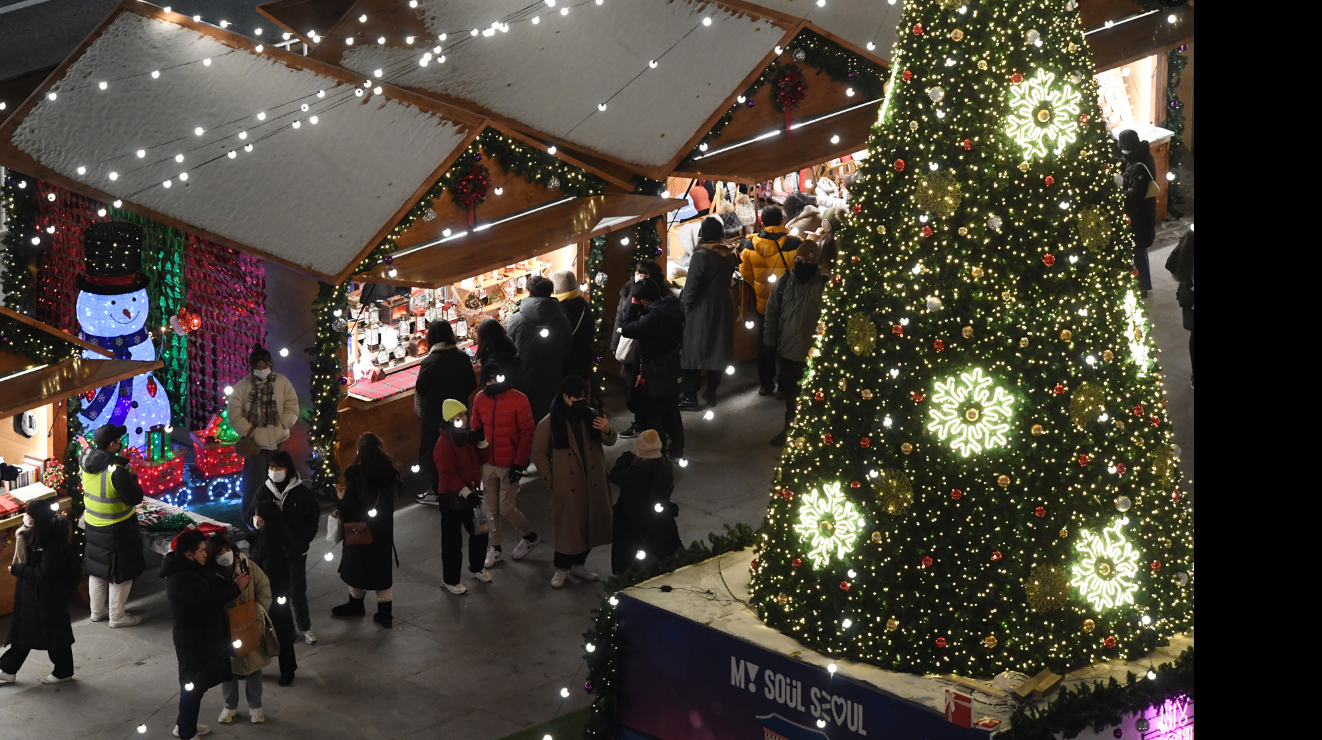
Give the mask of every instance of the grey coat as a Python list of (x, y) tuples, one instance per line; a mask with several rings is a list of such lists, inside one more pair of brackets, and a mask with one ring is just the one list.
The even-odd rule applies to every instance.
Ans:
[(687, 370), (723, 370), (733, 362), (735, 308), (731, 290), (731, 277), (739, 269), (739, 257), (722, 245), (702, 245), (693, 253), (681, 299), (685, 314), (685, 326), (682, 345), (681, 368)]
[[(562, 378), (562, 369), (566, 358), (570, 356), (573, 348), (573, 330), (558, 301), (552, 297), (529, 297), (523, 299), (518, 310), (507, 322), (507, 333), (515, 344), (523, 367), (523, 387), (517, 388), (528, 397), (535, 419), (539, 420), (548, 413), (551, 401), (556, 397)], [(540, 335), (545, 328), (547, 336)]]
[(774, 285), (767, 306), (764, 337), (765, 345), (769, 347), (778, 347), (778, 353), (781, 357), (798, 362), (806, 361), (822, 311), (822, 297), (826, 282), (826, 278), (819, 269), (807, 283), (801, 283), (789, 273)]

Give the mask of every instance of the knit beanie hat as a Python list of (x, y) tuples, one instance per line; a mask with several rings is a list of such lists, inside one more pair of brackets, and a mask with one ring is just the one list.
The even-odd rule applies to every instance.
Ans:
[(555, 294), (561, 294), (571, 292), (579, 288), (575, 274), (571, 271), (559, 271), (552, 274), (552, 280)]
[(444, 421), (449, 422), (457, 415), (461, 413), (466, 413), (466, 406), (460, 401), (453, 399), (445, 399), (442, 405), (442, 413)]
[(701, 223), (699, 229), (699, 237), (700, 243), (710, 243), (723, 241), (725, 237), (725, 231), (723, 222), (721, 218), (716, 216), (708, 216)]
[(656, 459), (662, 457), (662, 444), (657, 431), (649, 429), (642, 432), (637, 439), (635, 443), (635, 453), (637, 457), (651, 459)]
[(485, 388), (487, 383), (499, 377), (502, 378), (506, 377), (505, 370), (501, 364), (493, 361), (489, 361), (482, 365), (480, 376), (480, 388)]
[(832, 231), (839, 231), (842, 227), (842, 222), (840, 209), (836, 208), (827, 208), (823, 213), (823, 219), (831, 224)]

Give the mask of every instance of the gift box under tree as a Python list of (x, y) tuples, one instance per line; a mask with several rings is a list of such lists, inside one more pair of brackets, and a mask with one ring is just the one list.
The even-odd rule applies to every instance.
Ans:
[(154, 427), (147, 435), (146, 454), (137, 447), (129, 448), (128, 454), (130, 466), (137, 475), (139, 483), (145, 494), (155, 497), (164, 492), (183, 485), (183, 469), (186, 455), (184, 446), (172, 443), (162, 429)]

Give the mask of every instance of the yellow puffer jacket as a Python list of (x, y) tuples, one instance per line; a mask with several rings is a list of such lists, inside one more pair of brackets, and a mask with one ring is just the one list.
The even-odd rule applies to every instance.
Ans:
[(757, 311), (765, 315), (768, 300), (775, 281), (787, 273), (793, 263), (800, 241), (797, 237), (789, 235), (786, 228), (779, 226), (766, 227), (751, 238), (751, 245), (742, 252), (740, 270), (741, 275), (746, 282), (754, 286), (757, 297)]

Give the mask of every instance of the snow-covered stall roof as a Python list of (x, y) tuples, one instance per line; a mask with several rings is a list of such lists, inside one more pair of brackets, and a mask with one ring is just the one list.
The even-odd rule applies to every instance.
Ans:
[[(481, 3), (418, 0), (416, 10), (397, 0), (359, 0), (334, 29), (326, 31), (312, 56), (366, 74), (382, 69), (387, 80), (516, 124), (541, 139), (593, 152), (638, 171), (660, 174), (682, 158), (749, 80), (761, 71), (793, 27), (720, 5), (679, 0), (607, 0), (603, 3), (562, 0), (556, 5), (525, 0), (487, 0)], [(427, 67), (420, 64), (424, 54), (431, 52)]]
[(122, 199), (126, 208), (325, 278), (343, 279), (484, 125), (481, 118), (388, 86), (360, 87), (364, 78), (139, 2), (123, 2), (0, 130), (0, 162), (107, 201)]
[(903, 12), (905, 0), (826, 0), (822, 6), (813, 0), (745, 0), (748, 4), (803, 21), (812, 29), (835, 41), (882, 62), (889, 63), (897, 36), (897, 28)]

